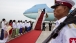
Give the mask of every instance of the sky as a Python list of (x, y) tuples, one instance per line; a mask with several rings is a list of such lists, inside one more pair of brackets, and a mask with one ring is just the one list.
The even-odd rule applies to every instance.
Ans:
[[(24, 20), (22, 21), (26, 20), (30, 21), (28, 20), (34, 20), (29, 18), (28, 18), (23, 15), (24, 11), (25, 11), (30, 8), (37, 4), (45, 4), (49, 7), (53, 5), (54, 5), (54, 0), (0, 0), (0, 22), (4, 17), (8, 22), (11, 18), (13, 21), (13, 19), (18, 20)], [(76, 3), (76, 0), (73, 1)]]

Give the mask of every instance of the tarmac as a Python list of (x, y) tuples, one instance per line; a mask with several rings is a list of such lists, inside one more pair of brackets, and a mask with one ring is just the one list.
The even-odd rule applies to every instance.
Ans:
[[(47, 24), (46, 27), (45, 31), (42, 31), (41, 35), (39, 37), (36, 42), (37, 43), (42, 43), (51, 33), (51, 31), (49, 31), (49, 28)], [(52, 26), (51, 30), (54, 28), (55, 24), (52, 24)]]

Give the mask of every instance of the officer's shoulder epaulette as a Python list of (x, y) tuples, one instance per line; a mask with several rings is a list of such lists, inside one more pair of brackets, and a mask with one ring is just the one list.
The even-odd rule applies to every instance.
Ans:
[(76, 28), (76, 24), (74, 23), (70, 24), (68, 24), (68, 27), (71, 28)]

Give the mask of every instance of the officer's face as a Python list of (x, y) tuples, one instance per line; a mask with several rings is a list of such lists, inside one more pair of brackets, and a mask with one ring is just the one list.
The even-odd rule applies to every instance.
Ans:
[(62, 18), (64, 15), (65, 11), (64, 6), (60, 6), (62, 5), (58, 6), (54, 9), (54, 16), (58, 19)]

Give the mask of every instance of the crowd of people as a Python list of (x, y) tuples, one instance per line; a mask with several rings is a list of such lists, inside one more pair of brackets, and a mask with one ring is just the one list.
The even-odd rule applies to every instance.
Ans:
[[(18, 20), (19, 21), (13, 20), (9, 20), (9, 22), (6, 22), (6, 19), (4, 17), (1, 22), (1, 27), (0, 32), (1, 30), (0, 36), (0, 40), (4, 40), (2, 39), (7, 38), (8, 40), (12, 38), (15, 38), (28, 32), (32, 29), (32, 24), (33, 22), (25, 20), (26, 21)], [(8, 39), (7, 37), (8, 35)]]

